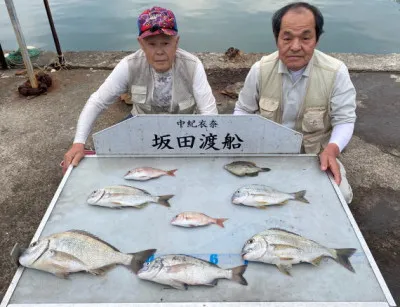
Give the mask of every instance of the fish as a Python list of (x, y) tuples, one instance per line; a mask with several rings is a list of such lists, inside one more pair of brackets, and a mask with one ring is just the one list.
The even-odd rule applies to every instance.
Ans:
[(142, 167), (140, 168), (136, 168), (129, 171), (125, 174), (124, 179), (131, 180), (145, 181), (148, 180), (162, 176), (166, 175), (169, 176), (175, 176), (174, 172), (175, 173), (177, 169), (166, 171), (163, 170), (150, 167)]
[(229, 219), (223, 218), (213, 218), (206, 215), (202, 213), (196, 212), (182, 212), (174, 217), (171, 221), (171, 224), (174, 225), (184, 227), (193, 227), (206, 226), (211, 224), (215, 224), (223, 228), (224, 228), (224, 224), (223, 223)]
[[(51, 273), (60, 278), (67, 278), (69, 274), (82, 271), (90, 273), (94, 275), (102, 275), (117, 265), (122, 265), (127, 267), (136, 274), (141, 269), (146, 260), (156, 252), (156, 249), (150, 249), (130, 254), (121, 253), (119, 250), (94, 235), (82, 230), (70, 230), (68, 231), (54, 234), (40, 239), (30, 244), (27, 249), (18, 251), (13, 250), (13, 257), (18, 257), (18, 263), (25, 267), (45, 271)], [(21, 255), (17, 256), (18, 252)]]
[(168, 207), (170, 207), (168, 200), (175, 195), (170, 195), (154, 196), (142, 189), (137, 188), (132, 186), (122, 185), (118, 186), (111, 186), (96, 190), (92, 192), (89, 196), (87, 200), (88, 204), (94, 205), (113, 208), (132, 207), (140, 209), (146, 206), (150, 203), (156, 203)]
[(252, 184), (254, 185), (249, 185), (239, 188), (232, 196), (231, 200), (233, 204), (249, 206), (264, 209), (272, 205), (279, 205), (286, 204), (290, 200), (297, 200), (304, 203), (309, 203), (309, 201), (305, 198), (306, 190), (301, 191), (293, 193), (288, 193), (282, 192), (267, 186), (258, 184)]
[(150, 262), (146, 262), (137, 274), (139, 278), (170, 286), (173, 288), (181, 290), (187, 290), (189, 285), (195, 285), (216, 286), (219, 279), (229, 279), (237, 282), (243, 285), (247, 285), (246, 279), (242, 276), (248, 265), (243, 265), (229, 269), (224, 269), (210, 262), (201, 259), (186, 255), (164, 255), (157, 258)]
[(236, 161), (225, 165), (224, 168), (231, 173), (237, 176), (241, 177), (245, 176), (249, 176), (253, 177), (258, 176), (259, 171), (260, 172), (266, 172), (270, 171), (270, 168), (268, 168), (258, 167), (255, 163), (246, 161)]
[(291, 276), (290, 270), (293, 264), (297, 264), (301, 262), (306, 262), (318, 267), (323, 258), (331, 258), (350, 271), (356, 273), (350, 262), (349, 258), (355, 253), (356, 249), (352, 248), (336, 249), (325, 247), (316, 242), (303, 237), (295, 233), (283, 229), (275, 228), (271, 228), (252, 237), (246, 242), (242, 249), (241, 255), (244, 260), (267, 263), (276, 265), (281, 272), (287, 275)]

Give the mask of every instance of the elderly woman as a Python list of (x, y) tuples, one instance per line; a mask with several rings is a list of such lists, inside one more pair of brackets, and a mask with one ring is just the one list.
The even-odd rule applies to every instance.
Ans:
[(102, 85), (88, 100), (79, 117), (74, 143), (65, 155), (63, 168), (64, 172), (72, 162), (75, 167), (84, 156), (84, 145), (97, 117), (122, 94), (130, 91), (132, 99), (132, 114), (192, 114), (196, 112), (203, 114), (217, 114), (216, 103), (203, 66), (198, 58), (178, 47), (179, 39), (176, 19), (172, 11), (159, 7), (154, 7), (141, 13), (138, 19), (138, 26), (139, 32), (138, 41), (141, 47), (138, 51), (122, 59)]

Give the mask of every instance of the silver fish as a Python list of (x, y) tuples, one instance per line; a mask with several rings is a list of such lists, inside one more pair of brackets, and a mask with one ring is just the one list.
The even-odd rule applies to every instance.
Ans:
[(136, 168), (129, 171), (125, 174), (124, 178), (128, 180), (133, 180), (144, 181), (166, 175), (169, 176), (175, 176), (174, 173), (178, 170), (176, 169), (165, 171), (163, 170), (150, 167), (142, 167), (140, 168)]
[[(26, 250), (21, 252), (18, 261), (23, 266), (48, 272), (65, 279), (70, 273), (85, 271), (95, 275), (101, 275), (118, 264), (129, 267), (133, 272), (137, 273), (147, 259), (156, 252), (156, 249), (151, 249), (131, 254), (120, 253), (117, 249), (106, 242), (87, 232), (80, 230), (72, 230), (55, 234), (42, 238), (37, 241), (32, 243)], [(14, 256), (16, 255), (14, 250)]]
[(166, 207), (170, 207), (168, 200), (175, 195), (154, 196), (144, 190), (130, 186), (121, 185), (119, 186), (113, 186), (107, 187), (93, 191), (90, 195), (87, 200), (88, 204), (93, 205), (115, 208), (128, 207), (142, 208), (146, 206), (150, 203), (157, 203)]
[(237, 176), (241, 177), (245, 176), (249, 176), (253, 177), (258, 176), (259, 171), (260, 172), (266, 172), (270, 171), (270, 168), (268, 168), (258, 167), (255, 163), (246, 161), (236, 161), (225, 165), (224, 168), (231, 173)]
[(318, 266), (323, 258), (327, 257), (333, 259), (352, 272), (355, 272), (349, 260), (356, 250), (355, 248), (337, 249), (327, 248), (314, 241), (305, 238), (297, 234), (282, 229), (274, 228), (270, 229), (255, 235), (247, 241), (242, 249), (242, 258), (249, 261), (263, 262), (276, 265), (281, 272), (290, 276), (290, 270), (293, 264), (297, 264), (301, 262), (306, 262)]
[(223, 228), (224, 228), (224, 224), (223, 223), (229, 219), (223, 218), (213, 218), (206, 215), (202, 213), (196, 212), (182, 212), (174, 217), (171, 221), (171, 224), (174, 225), (184, 227), (195, 227), (204, 226), (212, 224), (215, 224)]
[(218, 279), (229, 279), (237, 282), (243, 285), (247, 285), (247, 282), (242, 275), (245, 271), (247, 266), (245, 265), (240, 266), (230, 269), (223, 269), (214, 264), (191, 256), (183, 255), (167, 255), (156, 258), (153, 262), (148, 263), (146, 262), (143, 267), (137, 274), (139, 278), (152, 281), (158, 283), (168, 285), (176, 289), (183, 290), (187, 289), (188, 285), (200, 285), (213, 286), (217, 285)]
[(267, 186), (258, 184), (254, 184), (252, 185), (248, 185), (240, 188), (233, 194), (231, 199), (233, 204), (249, 206), (261, 208), (265, 208), (271, 205), (285, 204), (290, 200), (297, 200), (305, 203), (309, 203), (307, 199), (304, 198), (306, 192), (305, 190), (293, 193), (288, 193), (282, 192)]

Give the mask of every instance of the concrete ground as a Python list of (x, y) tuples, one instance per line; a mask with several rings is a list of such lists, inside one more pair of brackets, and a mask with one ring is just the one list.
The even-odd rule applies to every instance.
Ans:
[[(1, 182), (0, 205), (0, 273), (0, 300), (4, 294), (16, 269), (9, 260), (9, 253), (15, 242), (28, 244), (34, 233), (62, 178), (60, 163), (64, 154), (71, 144), (74, 136), (77, 118), (86, 100), (92, 92), (96, 90), (110, 72), (96, 67), (111, 68), (120, 59), (121, 54), (108, 55), (112, 63), (110, 67), (104, 59), (96, 53), (90, 63), (83, 65), (84, 69), (63, 70), (51, 74), (54, 80), (54, 85), (48, 94), (31, 99), (18, 96), (17, 87), (26, 79), (15, 75), (15, 70), (0, 71), (0, 174)], [(365, 61), (358, 59), (353, 66), (346, 62), (356, 72), (352, 72), (351, 77), (357, 89), (358, 119), (353, 139), (342, 155), (341, 159), (346, 168), (349, 180), (354, 189), (354, 200), (351, 206), (352, 212), (396, 301), (400, 303), (400, 155), (400, 72), (400, 68), (392, 65), (387, 56), (386, 69), (393, 72), (361, 72), (369, 69), (362, 65)], [(236, 63), (226, 62), (222, 55), (212, 54), (201, 58), (206, 61), (207, 74), (217, 100), (220, 113), (232, 113), (235, 100), (218, 93), (225, 87), (238, 81), (243, 81), (249, 69), (249, 59), (239, 59)], [(130, 107), (119, 101), (103, 114), (94, 127), (94, 133), (121, 120), (129, 113)], [(217, 57), (223, 65), (212, 65), (207, 62), (211, 57)], [(96, 66), (92, 62), (105, 63)], [(71, 53), (71, 58), (78, 56)]]

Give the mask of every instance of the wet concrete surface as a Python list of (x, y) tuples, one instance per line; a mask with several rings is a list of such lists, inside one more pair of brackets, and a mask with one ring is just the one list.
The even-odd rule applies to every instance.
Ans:
[(355, 133), (367, 142), (385, 147), (399, 150), (400, 155), (400, 144), (399, 140), (400, 126), (400, 74), (376, 73), (352, 73), (352, 80), (357, 90), (357, 101), (358, 107), (357, 112), (358, 118)]
[[(2, 193), (0, 193), (0, 229), (2, 236), (0, 243), (0, 298), (4, 295), (16, 269), (9, 259), (9, 253), (15, 242), (27, 245), (31, 239), (62, 178), (60, 163), (65, 152), (71, 144), (74, 136), (76, 122), (82, 108), (90, 94), (96, 90), (110, 72), (106, 70), (78, 70), (62, 71), (52, 74), (55, 81), (54, 87), (48, 94), (29, 100), (18, 95), (16, 89), (25, 79), (14, 75), (15, 71), (9, 71), (0, 75), (0, 176), (2, 184)], [(400, 303), (400, 220), (400, 158), (395, 154), (400, 148), (399, 122), (400, 84), (392, 73), (352, 73), (352, 77), (358, 92), (358, 119), (353, 139), (340, 158), (346, 168), (349, 181), (354, 190), (354, 200), (351, 207), (354, 216), (396, 301)], [(207, 70), (208, 77), (218, 103), (220, 113), (232, 113), (235, 100), (219, 93), (227, 85), (244, 80), (249, 68), (231, 69), (222, 69), (214, 68)], [(117, 102), (97, 120), (93, 133), (118, 122), (129, 113), (130, 107), (122, 102)], [(91, 147), (91, 139), (87, 145)]]
[[(358, 224), (378, 266), (381, 270), (382, 274), (398, 304), (400, 296), (400, 207), (399, 203), (400, 197), (400, 191), (396, 191), (392, 189), (376, 187), (372, 189), (368, 188), (358, 188), (354, 189), (354, 206), (351, 207), (352, 212), (356, 219)], [(369, 210), (364, 207), (367, 202), (369, 205)]]

